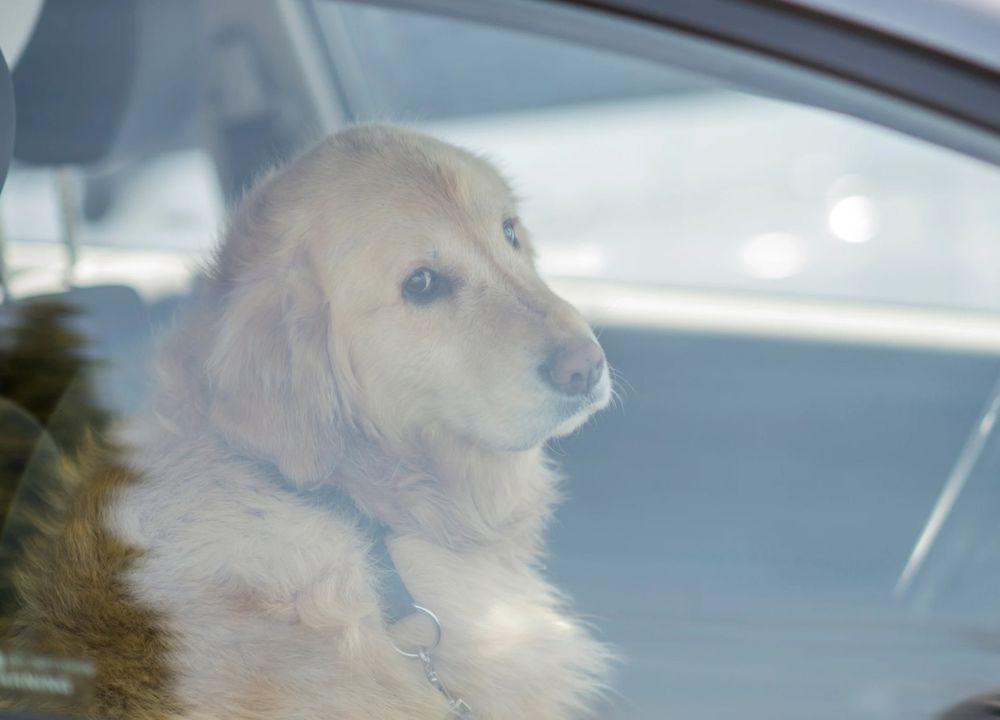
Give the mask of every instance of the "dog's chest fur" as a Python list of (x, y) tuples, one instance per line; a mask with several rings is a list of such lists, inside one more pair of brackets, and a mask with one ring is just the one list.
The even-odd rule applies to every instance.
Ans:
[[(400, 644), (424, 641), (433, 634), (426, 618), (416, 614), (388, 630), (382, 625), (366, 539), (350, 519), (297, 497), (236, 465), (209, 461), (215, 449), (197, 445), (183, 453), (164, 453), (160, 448), (137, 459), (145, 480), (122, 496), (109, 517), (114, 532), (146, 552), (128, 580), (139, 600), (158, 609), (175, 644), (170, 660), (178, 699), (192, 717), (269, 718), (421, 718), (444, 720), (448, 703), (427, 681), (420, 663), (394, 651), (389, 634)], [(416, 602), (433, 610), (441, 620), (444, 636), (433, 657), (443, 683), (472, 707), (475, 718), (568, 718), (583, 714), (593, 702), (605, 664), (605, 651), (560, 607), (559, 597), (528, 561), (499, 546), (475, 546), (455, 551), (416, 536), (401, 535), (390, 540), (391, 555)]]

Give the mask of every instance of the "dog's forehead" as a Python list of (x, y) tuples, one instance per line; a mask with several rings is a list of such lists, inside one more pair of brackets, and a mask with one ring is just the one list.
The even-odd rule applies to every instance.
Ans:
[(377, 202), (390, 196), (403, 203), (394, 210), (425, 209), (438, 213), (461, 212), (471, 216), (496, 214), (497, 210), (514, 205), (514, 200), (508, 184), (494, 165), (484, 158), (466, 150), (415, 132), (387, 126), (369, 126), (355, 128), (336, 137), (335, 152), (344, 158), (343, 170), (358, 173), (365, 187), (376, 190), (368, 199)]
[[(457, 261), (462, 257), (467, 262), (484, 257), (480, 254), (483, 249), (490, 255), (506, 246), (503, 234), (503, 220), (516, 215), (514, 199), (505, 181), (492, 165), (475, 156), (461, 155), (432, 158), (432, 164), (422, 166), (423, 171), (408, 178), (407, 194), (415, 199), (412, 218), (415, 225), (404, 229), (403, 236), (408, 236), (413, 241), (406, 244), (423, 255), (430, 254), (434, 259)], [(469, 255), (470, 246), (478, 246), (481, 250)]]
[(514, 203), (509, 188), (497, 170), (485, 160), (448, 146), (444, 147), (437, 152), (401, 158), (397, 167), (401, 171), (394, 177), (405, 192), (427, 202), (422, 207), (433, 213), (451, 217), (455, 220), (478, 221), (495, 215)]
[[(360, 251), (383, 262), (391, 255), (402, 265), (421, 259), (461, 262), (473, 245), (492, 250), (504, 249), (503, 220), (517, 215), (515, 200), (505, 179), (490, 162), (479, 156), (430, 137), (393, 127), (367, 126), (336, 135), (321, 152), (319, 166), (328, 183), (328, 199), (321, 204), (331, 226), (342, 227), (341, 240), (328, 248), (337, 255)], [(387, 241), (395, 250), (387, 255)]]

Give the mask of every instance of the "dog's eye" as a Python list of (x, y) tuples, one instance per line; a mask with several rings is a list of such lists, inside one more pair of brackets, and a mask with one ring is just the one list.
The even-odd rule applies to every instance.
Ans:
[(425, 304), (450, 293), (451, 283), (447, 278), (427, 268), (420, 268), (410, 275), (403, 286), (403, 295), (405, 299), (418, 304)]
[(503, 224), (503, 230), (505, 238), (514, 249), (520, 249), (520, 243), (516, 233), (515, 222), (513, 219), (506, 219)]

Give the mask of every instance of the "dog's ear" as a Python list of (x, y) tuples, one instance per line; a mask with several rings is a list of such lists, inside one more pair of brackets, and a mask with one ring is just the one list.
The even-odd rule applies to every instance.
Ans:
[(211, 420), (233, 444), (250, 454), (273, 463), (290, 480), (301, 486), (313, 485), (328, 477), (342, 456), (345, 444), (342, 412), (330, 352), (330, 309), (308, 263), (304, 260), (277, 268), (273, 266), (235, 279), (226, 295), (207, 369), (210, 388), (209, 409)]

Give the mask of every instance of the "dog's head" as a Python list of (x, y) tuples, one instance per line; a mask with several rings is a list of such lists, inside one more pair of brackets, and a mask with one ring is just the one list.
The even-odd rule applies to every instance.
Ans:
[(440, 434), (488, 450), (518, 452), (575, 429), (610, 400), (611, 384), (603, 353), (582, 316), (547, 287), (535, 271), (531, 236), (520, 220), (512, 193), (497, 171), (481, 158), (425, 136), (386, 126), (358, 126), (329, 138), (286, 169), (264, 180), (238, 211), (216, 263), (214, 285), (223, 308), (209, 362), (211, 417), (235, 442), (274, 461), (290, 478), (307, 483), (327, 475), (352, 434), (380, 441), (405, 442)]

